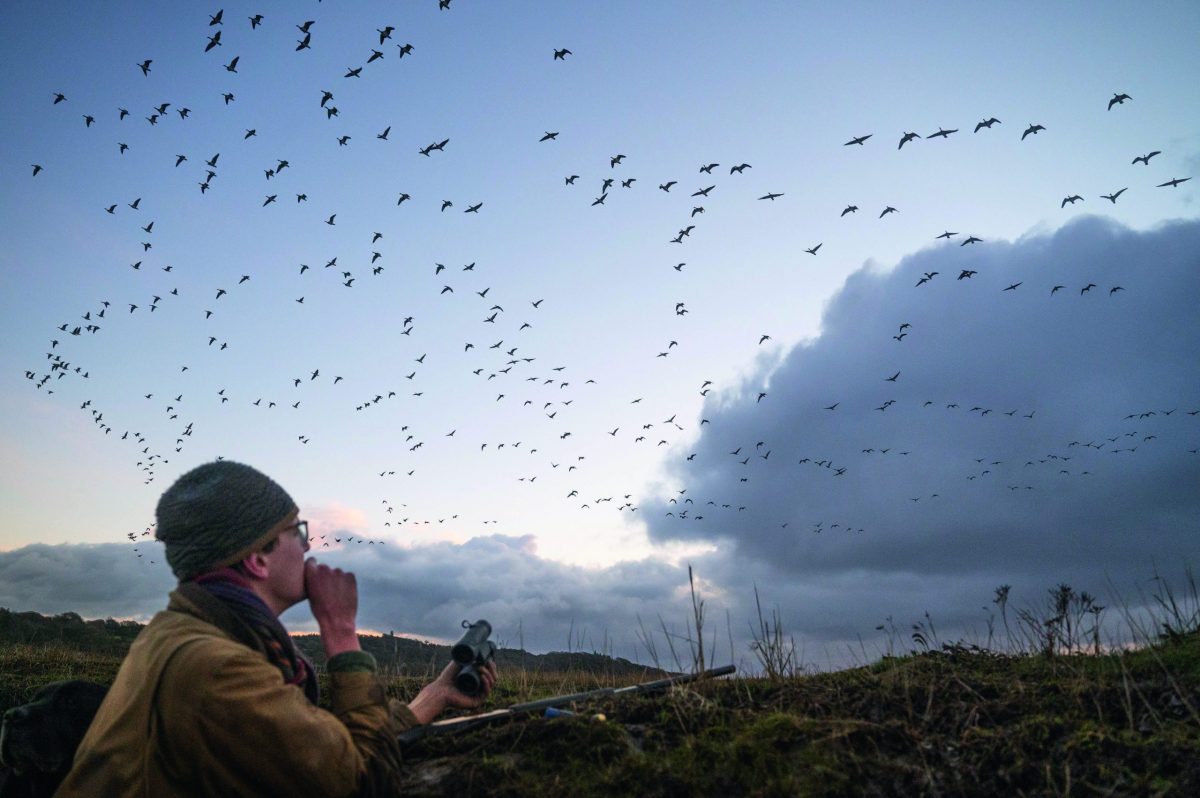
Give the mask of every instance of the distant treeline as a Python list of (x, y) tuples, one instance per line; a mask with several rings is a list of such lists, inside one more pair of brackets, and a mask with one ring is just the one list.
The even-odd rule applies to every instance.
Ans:
[[(108, 619), (85, 620), (74, 611), (47, 617), (36, 612), (14, 612), (0, 607), (0, 644), (58, 645), (80, 651), (123, 656), (145, 625), (134, 621)], [(569, 652), (533, 654), (520, 650), (500, 649), (496, 656), (499, 668), (539, 672), (581, 672), (617, 676), (639, 676), (661, 672), (626, 660), (593, 653)], [(359, 635), (362, 648), (373, 655), (381, 667), (395, 675), (436, 675), (450, 660), (450, 647), (423, 642), (386, 633), (382, 636)], [(298, 648), (320, 668), (326, 660), (319, 636), (314, 633), (292, 636)]]

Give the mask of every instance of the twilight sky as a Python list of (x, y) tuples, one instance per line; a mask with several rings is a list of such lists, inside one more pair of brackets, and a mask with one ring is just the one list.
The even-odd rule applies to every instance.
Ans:
[[(687, 562), (696, 566), (712, 619), (730, 615), (737, 659), (744, 659), (755, 584), (818, 666), (837, 664), (889, 614), (904, 624), (929, 611), (942, 630), (977, 630), (996, 585), (1013, 584), (1014, 603), (1034, 603), (1061, 580), (1104, 597), (1110, 587), (1135, 604), (1157, 568), (1168, 575), (1200, 560), (1200, 233), (1195, 176), (1200, 176), (1199, 10), (1193, 3), (1061, 5), (924, 6), (901, 13), (869, 4), (559, 3), (261, 3), (202, 7), (74, 3), (5, 5), (0, 166), (0, 413), (0, 607), (144, 618), (161, 608), (173, 581), (148, 530), (158, 495), (183, 471), (219, 456), (254, 464), (288, 488), (318, 537), (314, 555), (360, 574), (360, 626), (444, 638), (462, 617), (489, 617), (502, 639), (541, 651), (578, 643), (637, 658), (636, 619), (682, 624)], [(290, 629), (314, 628), (306, 607), (285, 614)]]

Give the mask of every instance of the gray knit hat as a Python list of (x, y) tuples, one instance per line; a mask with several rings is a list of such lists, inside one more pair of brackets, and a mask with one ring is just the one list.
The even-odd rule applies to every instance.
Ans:
[(234, 564), (266, 543), (293, 521), (298, 512), (295, 502), (281, 486), (254, 468), (240, 463), (222, 460), (205, 464), (186, 473), (164, 492), (157, 505), (156, 538), (164, 543), (167, 561), (177, 578), (182, 582), (213, 570)]

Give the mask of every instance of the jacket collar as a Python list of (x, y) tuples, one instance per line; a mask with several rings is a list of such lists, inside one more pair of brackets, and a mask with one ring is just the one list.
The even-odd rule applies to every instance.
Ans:
[(193, 582), (182, 582), (169, 595), (168, 610), (193, 616), (216, 627), (229, 637), (270, 658), (265, 642), (240, 616), (206, 590)]

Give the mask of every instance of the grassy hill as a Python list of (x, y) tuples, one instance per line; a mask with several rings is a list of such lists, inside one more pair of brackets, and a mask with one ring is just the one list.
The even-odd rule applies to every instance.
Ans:
[[(599, 700), (575, 706), (574, 717), (524, 717), (452, 736), (427, 738), (406, 749), (405, 795), (558, 796), (563, 795), (736, 796), (1031, 795), (1200, 796), (1200, 637), (1195, 624), (1159, 624), (1164, 633), (1138, 647), (1096, 652), (1090, 645), (1054, 645), (1001, 653), (959, 643), (920, 644), (924, 650), (836, 673), (805, 674), (793, 668), (770, 677), (738, 678), (680, 687), (661, 694)], [(24, 701), (39, 685), (65, 677), (110, 682), (121, 662), (118, 654), (77, 650), (56, 642), (0, 644), (0, 710)], [(578, 658), (555, 670), (506, 665), (488, 708), (603, 686), (618, 686), (652, 678), (655, 674), (583, 667)], [(383, 669), (388, 694), (407, 701), (427, 682), (424, 669)], [(364, 639), (365, 646), (399, 649), (411, 642), (385, 636)], [(436, 664), (447, 661), (433, 646), (420, 650)]]

